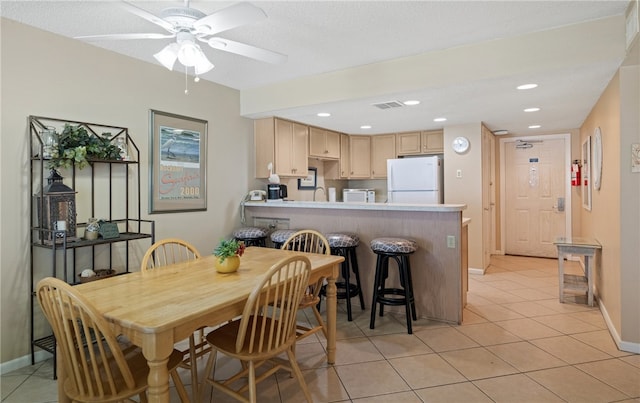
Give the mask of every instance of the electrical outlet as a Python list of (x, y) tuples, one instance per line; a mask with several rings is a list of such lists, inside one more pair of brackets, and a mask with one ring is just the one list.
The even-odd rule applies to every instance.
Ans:
[(456, 172), (456, 178), (462, 178), (462, 171), (461, 169), (457, 169)]
[(456, 246), (456, 240), (455, 236), (451, 235), (450, 235), (448, 236), (447, 237), (447, 247), (450, 248), (455, 248)]

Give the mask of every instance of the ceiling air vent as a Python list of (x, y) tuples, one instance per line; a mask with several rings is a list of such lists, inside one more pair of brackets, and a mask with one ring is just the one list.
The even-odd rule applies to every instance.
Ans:
[(384, 110), (384, 109), (388, 109), (402, 107), (403, 105), (401, 102), (397, 101), (388, 101), (386, 102), (385, 102), (373, 104), (373, 106)]

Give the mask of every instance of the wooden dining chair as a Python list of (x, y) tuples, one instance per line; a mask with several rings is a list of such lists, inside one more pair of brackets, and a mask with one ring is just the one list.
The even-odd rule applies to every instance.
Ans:
[(186, 241), (176, 238), (166, 238), (155, 243), (148, 249), (143, 257), (141, 264), (141, 272), (146, 270), (181, 262), (201, 258), (201, 255), (195, 247)]
[[(324, 235), (314, 230), (300, 230), (291, 235), (280, 248), (290, 250), (311, 253), (324, 254), (331, 255), (331, 252), (328, 241)], [(298, 324), (296, 329), (297, 339), (300, 340), (320, 331), (322, 331), (326, 338), (327, 334), (326, 326), (318, 309), (323, 279), (320, 279), (316, 284), (307, 288), (300, 304), (299, 309), (306, 309), (311, 308), (313, 314), (316, 320), (317, 325), (311, 327)]]
[[(176, 238), (166, 238), (155, 243), (148, 249), (143, 257), (141, 264), (141, 272), (145, 272), (156, 268), (185, 261), (198, 259), (202, 256), (195, 247), (186, 241)], [(191, 374), (191, 378), (192, 396), (197, 396), (198, 383), (197, 366), (197, 359), (202, 356), (208, 353), (210, 349), (204, 338), (204, 328), (200, 328), (195, 333), (190, 335), (188, 349), (179, 349), (184, 356), (180, 367), (190, 370)]]
[[(140, 348), (118, 340), (107, 321), (83, 295), (70, 285), (57, 278), (47, 277), (38, 282), (36, 289), (37, 298), (46, 318), (52, 327), (58, 349), (58, 356), (64, 366), (65, 372), (64, 393), (73, 402), (110, 402), (121, 401), (137, 395), (142, 403), (147, 401), (146, 393), (149, 368)], [(181, 401), (185, 402), (189, 401), (185, 388), (176, 371), (182, 359), (181, 353), (174, 349), (167, 364)]]
[[(273, 265), (251, 292), (240, 317), (210, 332), (205, 338), (212, 347), (212, 352), (209, 357), (205, 371), (205, 382), (239, 400), (246, 402), (256, 402), (256, 384), (270, 376), (280, 369), (290, 371), (298, 380), (307, 401), (312, 402), (311, 396), (296, 360), (294, 349), (296, 338), (296, 319), (299, 303), (303, 296), (310, 277), (311, 263), (307, 257), (298, 255), (286, 258)], [(223, 381), (215, 381), (215, 367), (217, 351), (233, 358), (239, 359), (243, 365), (239, 372)], [(272, 366), (256, 377), (256, 369), (265, 364)], [(276, 357), (284, 352), (288, 355), (288, 363)], [(242, 395), (249, 389), (249, 399)], [(247, 382), (241, 381), (245, 377)]]

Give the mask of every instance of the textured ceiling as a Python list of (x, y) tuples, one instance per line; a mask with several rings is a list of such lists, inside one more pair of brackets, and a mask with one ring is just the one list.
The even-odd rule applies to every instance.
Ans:
[[(517, 134), (537, 133), (527, 127), (532, 124), (541, 124), (540, 133), (579, 127), (625, 56), (624, 15), (629, 1), (373, 1), (369, 2), (349, 1), (253, 1), (269, 16), (264, 21), (223, 32), (218, 36), (287, 54), (289, 60), (283, 65), (271, 65), (206, 47), (205, 52), (216, 67), (201, 78), (241, 90), (243, 114), (250, 117), (276, 115), (349, 133), (378, 133), (424, 129), (484, 121), (492, 130), (505, 129)], [(119, 2), (87, 1), (3, 1), (0, 5), (1, 16), (65, 36), (123, 33), (165, 33), (161, 28), (126, 11)], [(155, 64), (154, 54), (172, 40), (102, 41), (91, 44)], [(377, 102), (408, 99), (422, 100), (419, 106), (382, 111), (370, 105)], [(131, 3), (157, 15), (163, 8), (184, 4), (176, 1), (139, 1)], [(193, 1), (189, 5), (209, 15), (235, 2)], [(515, 90), (515, 85), (536, 81), (541, 86), (524, 94)], [(541, 107), (540, 112), (524, 113), (522, 109), (531, 106)], [(321, 111), (329, 111), (333, 116), (321, 119), (314, 115)], [(439, 115), (449, 118), (445, 123), (432, 122)], [(373, 128), (365, 132), (359, 128), (363, 124), (371, 124)], [(296, 94), (288, 99), (282, 99), (287, 92)]]

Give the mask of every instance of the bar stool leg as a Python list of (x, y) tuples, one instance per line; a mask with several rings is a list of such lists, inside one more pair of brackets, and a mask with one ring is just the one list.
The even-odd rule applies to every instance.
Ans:
[(344, 282), (345, 292), (346, 298), (346, 302), (348, 321), (352, 321), (351, 297), (350, 282), (350, 273), (349, 256), (348, 252), (344, 249), (340, 248), (338, 253), (345, 258), (341, 265), (342, 274)]
[(403, 256), (403, 263), (406, 268), (407, 277), (408, 281), (408, 287), (404, 287), (407, 291), (407, 300), (410, 300), (411, 306), (412, 316), (413, 320), (417, 320), (417, 316), (415, 304), (415, 294), (414, 296), (412, 277), (410, 264), (410, 260), (408, 256)]
[(373, 295), (371, 307), (370, 329), (375, 329), (375, 319), (376, 315), (378, 294), (378, 290), (380, 286), (382, 275), (382, 265), (384, 258), (382, 255), (378, 255), (377, 260), (375, 272)]
[(365, 309), (363, 293), (361, 283), (358, 264), (357, 261), (356, 248), (350, 248), (349, 252), (350, 256), (351, 264), (352, 269), (356, 278), (356, 283), (358, 287), (358, 292), (361, 308), (363, 310)]

